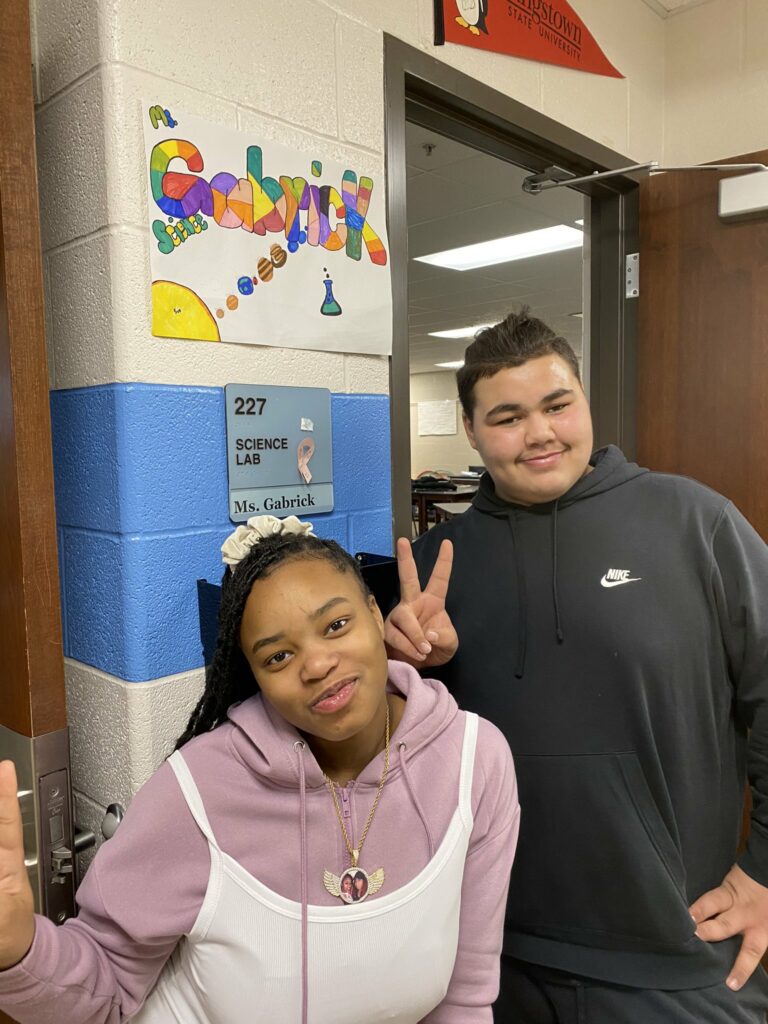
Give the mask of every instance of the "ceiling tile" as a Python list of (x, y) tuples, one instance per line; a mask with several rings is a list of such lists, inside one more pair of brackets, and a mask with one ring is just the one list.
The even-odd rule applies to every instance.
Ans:
[(472, 158), (476, 152), (461, 143), (408, 122), (406, 122), (406, 163), (426, 171), (439, 169), (457, 161)]
[[(497, 321), (527, 303), (580, 351), (583, 321), (567, 315), (582, 309), (582, 250), (574, 250), (459, 272), (417, 262), (412, 257), (562, 223), (570, 224), (584, 216), (584, 197), (570, 189), (551, 190), (536, 197), (522, 193), (522, 181), (528, 172), (412, 125), (407, 126), (409, 265), (409, 327), (412, 372), (436, 372), (435, 362), (459, 360), (472, 339), (436, 339), (429, 332)], [(424, 143), (435, 144), (430, 156), (423, 148)]]

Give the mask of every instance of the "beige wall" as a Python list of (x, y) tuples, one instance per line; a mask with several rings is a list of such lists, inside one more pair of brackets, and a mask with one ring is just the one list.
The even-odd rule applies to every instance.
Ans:
[(764, 0), (711, 0), (666, 20), (664, 161), (669, 164), (681, 162), (700, 163), (768, 148), (768, 2)]
[[(468, 443), (461, 421), (461, 411), (458, 402), (455, 376), (453, 371), (411, 374), (410, 409), (411, 435), (411, 477), (426, 469), (449, 469), (457, 473), (466, 470), (468, 466), (482, 463), (479, 456)], [(418, 435), (417, 403), (423, 401), (447, 400), (452, 398), (457, 404), (457, 435)]]

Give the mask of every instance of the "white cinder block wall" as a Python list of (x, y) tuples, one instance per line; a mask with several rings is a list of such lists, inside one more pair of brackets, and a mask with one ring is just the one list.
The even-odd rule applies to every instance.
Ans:
[[(256, 0), (248, 7), (225, 0), (32, 0), (39, 171), (51, 384), (58, 390), (124, 381), (219, 386), (236, 379), (295, 385), (323, 384), (336, 392), (385, 394), (389, 385), (387, 360), (380, 358), (155, 339), (150, 334), (150, 284), (141, 101), (148, 99), (268, 138), (310, 149), (312, 138), (323, 137), (338, 158), (383, 182), (383, 32), (390, 33), (610, 147), (637, 160), (661, 156), (664, 141), (665, 73), (673, 59), (667, 41), (683, 36), (686, 18), (710, 18), (709, 7), (665, 21), (640, 0), (571, 0), (625, 80), (608, 79), (459, 47), (433, 48), (432, 0)], [(69, 659), (67, 671), (80, 823), (95, 826), (109, 800), (127, 800), (168, 749), (201, 685), (202, 671), (137, 684), (126, 682)], [(710, 17), (726, 22), (724, 7), (737, 6), (755, 19), (762, 0), (717, 0)], [(673, 70), (676, 93), (666, 118), (673, 124), (688, 94), (683, 68)]]

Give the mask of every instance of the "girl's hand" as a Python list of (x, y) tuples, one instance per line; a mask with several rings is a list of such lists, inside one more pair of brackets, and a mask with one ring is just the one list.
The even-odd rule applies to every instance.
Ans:
[(0, 766), (0, 970), (6, 969), (18, 963), (28, 952), (34, 937), (34, 901), (24, 862), (21, 815), (17, 795), (18, 788), (15, 767), (12, 761), (1, 761)]

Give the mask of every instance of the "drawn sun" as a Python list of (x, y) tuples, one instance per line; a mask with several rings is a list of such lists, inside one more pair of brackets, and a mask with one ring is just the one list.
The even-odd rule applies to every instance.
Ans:
[(209, 309), (196, 293), (187, 287), (171, 281), (159, 280), (152, 283), (152, 336), (220, 342), (221, 338), (217, 324)]

